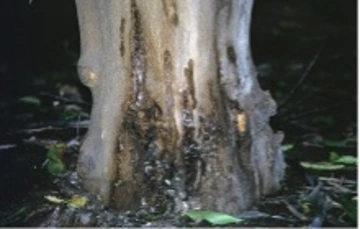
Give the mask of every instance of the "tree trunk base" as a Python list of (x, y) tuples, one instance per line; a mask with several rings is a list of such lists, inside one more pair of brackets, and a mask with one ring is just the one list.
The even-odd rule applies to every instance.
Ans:
[(252, 0), (207, 1), (187, 0), (148, 1), (142, 0), (77, 0), (82, 46), (79, 70), (81, 80), (92, 89), (94, 100), (90, 128), (80, 154), (78, 171), (89, 191), (100, 196), (103, 202), (122, 210), (147, 209), (154, 212), (165, 212), (171, 207), (173, 211), (185, 211), (189, 209), (203, 209), (234, 213), (247, 209), (263, 195), (278, 190), (283, 177), (284, 163), (280, 146), (283, 134), (274, 134), (268, 124), (270, 116), (275, 115), (276, 105), (269, 93), (261, 90), (256, 78), (256, 72), (251, 59), (249, 36)]

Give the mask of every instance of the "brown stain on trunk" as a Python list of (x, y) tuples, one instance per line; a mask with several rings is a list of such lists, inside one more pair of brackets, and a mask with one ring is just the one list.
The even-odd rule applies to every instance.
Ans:
[(120, 24), (120, 30), (119, 28), (120, 34), (120, 47), (119, 49), (121, 58), (122, 57), (124, 57), (125, 51), (125, 43), (124, 45), (125, 41), (125, 34), (124, 36), (125, 30), (125, 26), (126, 20), (123, 18), (122, 17)]
[(168, 19), (171, 23), (172, 25), (177, 26), (179, 22), (177, 11), (177, 8), (175, 0), (162, 0), (162, 4), (164, 12)]
[(171, 116), (169, 115), (173, 112), (174, 104), (174, 95), (172, 87), (172, 83), (174, 79), (173, 72), (173, 67), (172, 58), (170, 52), (171, 51), (166, 50), (163, 54), (163, 72), (165, 84), (164, 86), (165, 88), (166, 101), (165, 102), (165, 118)]
[(188, 63), (187, 68), (184, 69), (184, 74), (186, 79), (187, 87), (187, 93), (186, 91), (183, 95), (184, 97), (183, 101), (184, 107), (186, 109), (192, 109), (192, 110), (196, 108), (197, 101), (196, 100), (195, 94), (194, 75), (194, 61), (191, 59), (189, 59)]

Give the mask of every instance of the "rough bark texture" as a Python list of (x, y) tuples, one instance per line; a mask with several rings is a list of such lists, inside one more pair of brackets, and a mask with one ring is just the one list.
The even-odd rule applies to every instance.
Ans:
[(282, 134), (274, 134), (269, 126), (269, 117), (276, 113), (276, 105), (269, 93), (261, 90), (257, 81), (250, 51), (249, 34), (252, 0), (76, 0), (81, 36), (81, 57), (79, 61), (79, 74), (84, 84), (90, 87), (93, 95), (93, 105), (89, 130), (82, 147), (78, 165), (78, 172), (83, 179), (85, 187), (91, 192), (99, 195), (104, 202), (123, 210), (146, 208), (161, 212), (171, 205), (177, 210), (192, 208), (208, 209), (234, 213), (250, 207), (261, 195), (277, 191), (283, 176), (284, 166), (280, 145)]

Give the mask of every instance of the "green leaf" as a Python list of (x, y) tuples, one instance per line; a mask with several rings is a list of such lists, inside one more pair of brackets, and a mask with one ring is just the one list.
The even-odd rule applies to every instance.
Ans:
[(239, 222), (243, 221), (243, 220), (227, 214), (218, 212), (210, 211), (195, 210), (191, 210), (184, 214), (193, 220), (204, 220), (214, 225), (223, 225), (235, 223), (239, 223)]
[(334, 164), (330, 162), (317, 162), (313, 163), (309, 162), (300, 162), (300, 165), (305, 168), (307, 169), (320, 170), (327, 171), (338, 170), (344, 168), (345, 166), (341, 164)]
[(293, 144), (285, 144), (281, 146), (281, 150), (284, 152), (292, 149), (294, 146)]
[(63, 143), (58, 143), (51, 146), (47, 153), (47, 158), (51, 159), (49, 160), (54, 160), (56, 161), (61, 160), (62, 156), (66, 149), (66, 145)]
[(61, 143), (51, 146), (47, 153), (48, 162), (47, 165), (47, 170), (53, 175), (58, 175), (64, 172), (66, 168), (65, 165), (62, 160), (62, 155), (66, 149), (66, 145), (64, 143)]
[(357, 158), (353, 156), (345, 155), (346, 156), (341, 156), (334, 152), (330, 152), (330, 156), (329, 158), (330, 162), (338, 164), (351, 165), (356, 165), (357, 163)]
[(26, 104), (40, 106), (41, 104), (41, 100), (34, 96), (25, 96), (23, 97), (18, 99), (18, 101)]
[(48, 172), (52, 174), (53, 175), (58, 175), (64, 172), (65, 172), (66, 168), (63, 162), (62, 164), (62, 161), (51, 161), (51, 159), (47, 165), (47, 168)]
[(340, 158), (340, 154), (339, 156), (338, 154), (334, 152), (330, 152), (330, 154), (329, 158), (330, 162), (334, 162)]
[(45, 196), (44, 198), (53, 203), (58, 204), (63, 203), (66, 201), (55, 196), (53, 196), (47, 195), (49, 196)]
[(348, 165), (356, 165), (357, 163), (357, 158), (353, 156), (341, 156), (341, 157), (334, 161), (334, 163), (336, 163)]
[(79, 195), (74, 195), (66, 202), (68, 203), (68, 207), (76, 208), (80, 208), (85, 206), (88, 201), (87, 197)]

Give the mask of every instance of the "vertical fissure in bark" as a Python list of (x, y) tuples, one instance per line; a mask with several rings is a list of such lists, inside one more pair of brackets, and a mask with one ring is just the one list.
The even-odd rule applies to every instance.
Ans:
[(175, 0), (161, 0), (164, 12), (168, 19), (173, 25), (177, 26), (179, 21), (177, 13), (177, 8)]
[(165, 102), (164, 117), (168, 126), (169, 127), (173, 125), (172, 120), (174, 109), (174, 97), (173, 86), (172, 84), (175, 79), (173, 75), (174, 70), (173, 68), (173, 64), (172, 57), (169, 50), (166, 50), (163, 54), (163, 73), (165, 92)]
[(120, 50), (119, 48), (121, 57), (124, 57), (125, 51), (125, 32), (126, 20), (123, 18), (121, 18), (120, 27)]
[(182, 114), (182, 127), (183, 131), (181, 152), (182, 152), (183, 161), (184, 165), (185, 179), (184, 186), (188, 196), (193, 195), (195, 191), (197, 191), (200, 181), (201, 171), (200, 167), (202, 163), (200, 155), (199, 144), (196, 140), (195, 133), (194, 114), (194, 110), (196, 106), (195, 90), (194, 79), (194, 61), (191, 59), (189, 59), (186, 66), (184, 70), (184, 74), (186, 85), (185, 89), (182, 92), (181, 108)]
[(237, 57), (236, 58), (236, 53), (233, 47), (234, 46), (229, 45), (227, 48), (227, 55), (228, 59), (232, 64), (236, 65)]
[(196, 103), (197, 103), (195, 95), (194, 75), (194, 62), (191, 58), (188, 62), (188, 66), (185, 68), (184, 73), (186, 80), (187, 85), (187, 89), (185, 93), (187, 93), (189, 94), (185, 97), (187, 98), (184, 102), (184, 108), (193, 111), (196, 107)]
[(145, 97), (145, 91), (146, 93), (145, 86), (146, 74), (145, 70), (146, 68), (144, 48), (142, 45), (144, 44), (142, 40), (143, 38), (141, 24), (141, 20), (139, 11), (136, 4), (135, 0), (131, 0), (131, 8), (133, 24), (132, 45), (132, 73), (135, 97), (136, 103), (134, 104), (140, 107), (144, 105)]

